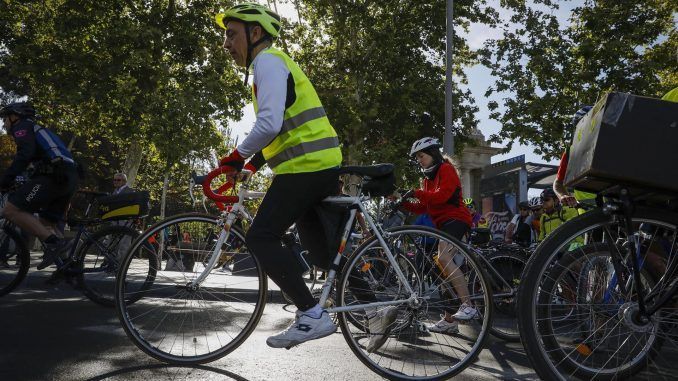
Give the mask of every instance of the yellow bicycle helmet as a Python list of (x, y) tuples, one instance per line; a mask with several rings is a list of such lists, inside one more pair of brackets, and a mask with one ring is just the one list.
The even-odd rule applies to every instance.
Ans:
[(215, 17), (216, 22), (221, 28), (226, 29), (226, 22), (231, 19), (239, 20), (246, 23), (258, 23), (271, 37), (275, 38), (279, 36), (281, 28), (281, 20), (280, 16), (266, 7), (256, 3), (247, 2), (236, 5), (226, 11), (226, 12), (217, 14)]

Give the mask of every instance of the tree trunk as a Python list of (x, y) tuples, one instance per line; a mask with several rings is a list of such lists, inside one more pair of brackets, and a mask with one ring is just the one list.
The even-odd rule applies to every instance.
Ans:
[(143, 155), (143, 148), (139, 141), (135, 140), (130, 144), (125, 162), (123, 166), (123, 171), (127, 176), (127, 185), (131, 188), (135, 187), (134, 186), (135, 179), (139, 169)]

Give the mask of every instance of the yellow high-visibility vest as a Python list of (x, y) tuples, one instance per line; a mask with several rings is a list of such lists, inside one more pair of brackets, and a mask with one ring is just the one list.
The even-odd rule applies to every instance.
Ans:
[[(315, 90), (309, 80), (296, 63), (282, 51), (269, 47), (258, 54), (271, 54), (280, 58), (289, 70), (294, 81), (295, 102), (284, 110), (283, 124), (280, 133), (261, 151), (273, 173), (280, 174), (313, 172), (340, 166), (342, 161), (342, 157), (337, 134), (328, 119)], [(254, 89), (252, 95), (255, 113), (259, 111)]]

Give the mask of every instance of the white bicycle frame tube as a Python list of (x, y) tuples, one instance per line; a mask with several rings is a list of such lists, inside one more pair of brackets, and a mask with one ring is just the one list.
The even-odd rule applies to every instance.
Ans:
[[(323, 202), (342, 205), (343, 204), (357, 206), (360, 211), (363, 215), (368, 225), (373, 231), (385, 253), (398, 278), (411, 296), (407, 299), (378, 302), (348, 306), (328, 308), (328, 312), (343, 312), (395, 305), (399, 305), (416, 299), (417, 295), (411, 287), (401, 269), (387, 245), (383, 237), (383, 230), (374, 221), (364, 207), (360, 197), (335, 197), (326, 197)], [(357, 210), (351, 208), (349, 218), (345, 226), (339, 250), (333, 262), (335, 268), (339, 266), (348, 237), (351, 233), (351, 230)], [(321, 306), (325, 305), (330, 293), (332, 285), (336, 277), (336, 270), (330, 269), (328, 276), (322, 287), (322, 291), (319, 303)]]
[(244, 201), (247, 199), (256, 199), (265, 197), (265, 192), (251, 191), (242, 186), (238, 192), (239, 201), (234, 204), (224, 218), (223, 213), (221, 217), (225, 222), (208, 263), (203, 271), (196, 279), (191, 282), (191, 286), (196, 286), (203, 282), (212, 270), (220, 257), (222, 245), (226, 242), (230, 234), (230, 230), (238, 215), (242, 215), (248, 219), (252, 219), (244, 206)]
[[(407, 292), (411, 295), (408, 299), (369, 303), (352, 306), (336, 307), (328, 309), (329, 312), (344, 312), (386, 306), (402, 304), (414, 300), (417, 296), (394, 257), (383, 237), (383, 230), (374, 221), (364, 207), (360, 197), (342, 197), (335, 196), (325, 198), (323, 202), (342, 205), (352, 205), (357, 206), (383, 249), (398, 278), (405, 287)], [(223, 227), (209, 261), (202, 273), (196, 279), (191, 282), (192, 287), (202, 283), (212, 270), (219, 259), (222, 246), (229, 236), (231, 227), (239, 214), (248, 218), (249, 214), (243, 204), (246, 199), (264, 198), (266, 192), (251, 191), (242, 186), (238, 192), (239, 199), (225, 216)], [(339, 250), (334, 261), (335, 267), (339, 265), (348, 238), (351, 233), (351, 230), (356, 213), (356, 209), (351, 209), (349, 219), (345, 226)], [(323, 286), (323, 290), (320, 301), (320, 305), (324, 305), (330, 293), (331, 285), (336, 277), (336, 271), (331, 269)]]

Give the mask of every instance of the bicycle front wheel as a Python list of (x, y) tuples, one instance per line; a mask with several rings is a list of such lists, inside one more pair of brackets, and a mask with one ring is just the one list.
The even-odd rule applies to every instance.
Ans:
[(26, 276), (30, 265), (30, 254), (22, 237), (14, 228), (6, 226), (0, 229), (0, 296), (6, 295), (16, 288)]
[[(114, 306), (115, 288), (115, 278), (121, 260), (125, 255), (132, 242), (140, 234), (132, 228), (124, 226), (109, 226), (97, 231), (86, 239), (76, 255), (77, 260), (76, 267), (78, 285), (89, 299), (98, 304), (108, 307)], [(151, 263), (149, 276), (154, 277), (153, 270), (157, 266)], [(154, 260), (155, 256), (148, 259)]]
[[(594, 210), (567, 222), (552, 233), (537, 249), (528, 262), (519, 290), (518, 305), (520, 332), (527, 355), (536, 371), (542, 379), (590, 379), (611, 380), (632, 378), (674, 379), (678, 374), (674, 365), (678, 344), (678, 315), (676, 295), (652, 314), (645, 316), (640, 312), (636, 281), (640, 285), (645, 305), (649, 308), (655, 304), (660, 296), (670, 291), (678, 276), (678, 215), (661, 210), (637, 207), (632, 220), (632, 231), (628, 231), (623, 218)], [(633, 260), (640, 266), (640, 279), (634, 279)], [(628, 252), (632, 240), (637, 250), (634, 254)]]
[[(116, 310), (128, 337), (144, 352), (161, 361), (176, 364), (198, 364), (213, 361), (224, 356), (239, 346), (253, 331), (263, 312), (267, 288), (267, 281), (260, 263), (247, 249), (242, 231), (233, 225), (227, 237), (215, 217), (199, 214), (185, 214), (169, 218), (154, 225), (135, 240), (121, 265), (116, 284)], [(156, 275), (152, 284), (148, 283), (149, 266), (155, 266)], [(205, 272), (213, 255), (218, 257), (210, 272)]]
[[(375, 302), (384, 304), (376, 308), (367, 307), (356, 311), (338, 313), (342, 332), (350, 348), (363, 363), (381, 376), (395, 380), (436, 380), (449, 378), (459, 373), (471, 364), (481, 351), (488, 335), (492, 314), (492, 292), (486, 276), (474, 255), (459, 241), (440, 231), (420, 226), (402, 226), (387, 230), (384, 238), (404, 278), (398, 275), (395, 266), (391, 264), (384, 249), (375, 236), (367, 241), (352, 254), (342, 271), (338, 287), (338, 305), (355, 307)], [(381, 345), (376, 349), (369, 343), (383, 333), (370, 331), (370, 317), (386, 307), (387, 303), (397, 307), (397, 315)], [(447, 330), (442, 333), (436, 326), (441, 314), (456, 311), (462, 303), (476, 307), (476, 315), (469, 320), (458, 322), (458, 331)], [(454, 265), (441, 266), (441, 258), (453, 258)], [(469, 285), (470, 278), (476, 278), (473, 291)], [(355, 318), (362, 318), (361, 324), (355, 324)], [(377, 257), (388, 261), (376, 261)], [(413, 292), (409, 293), (406, 283)]]

